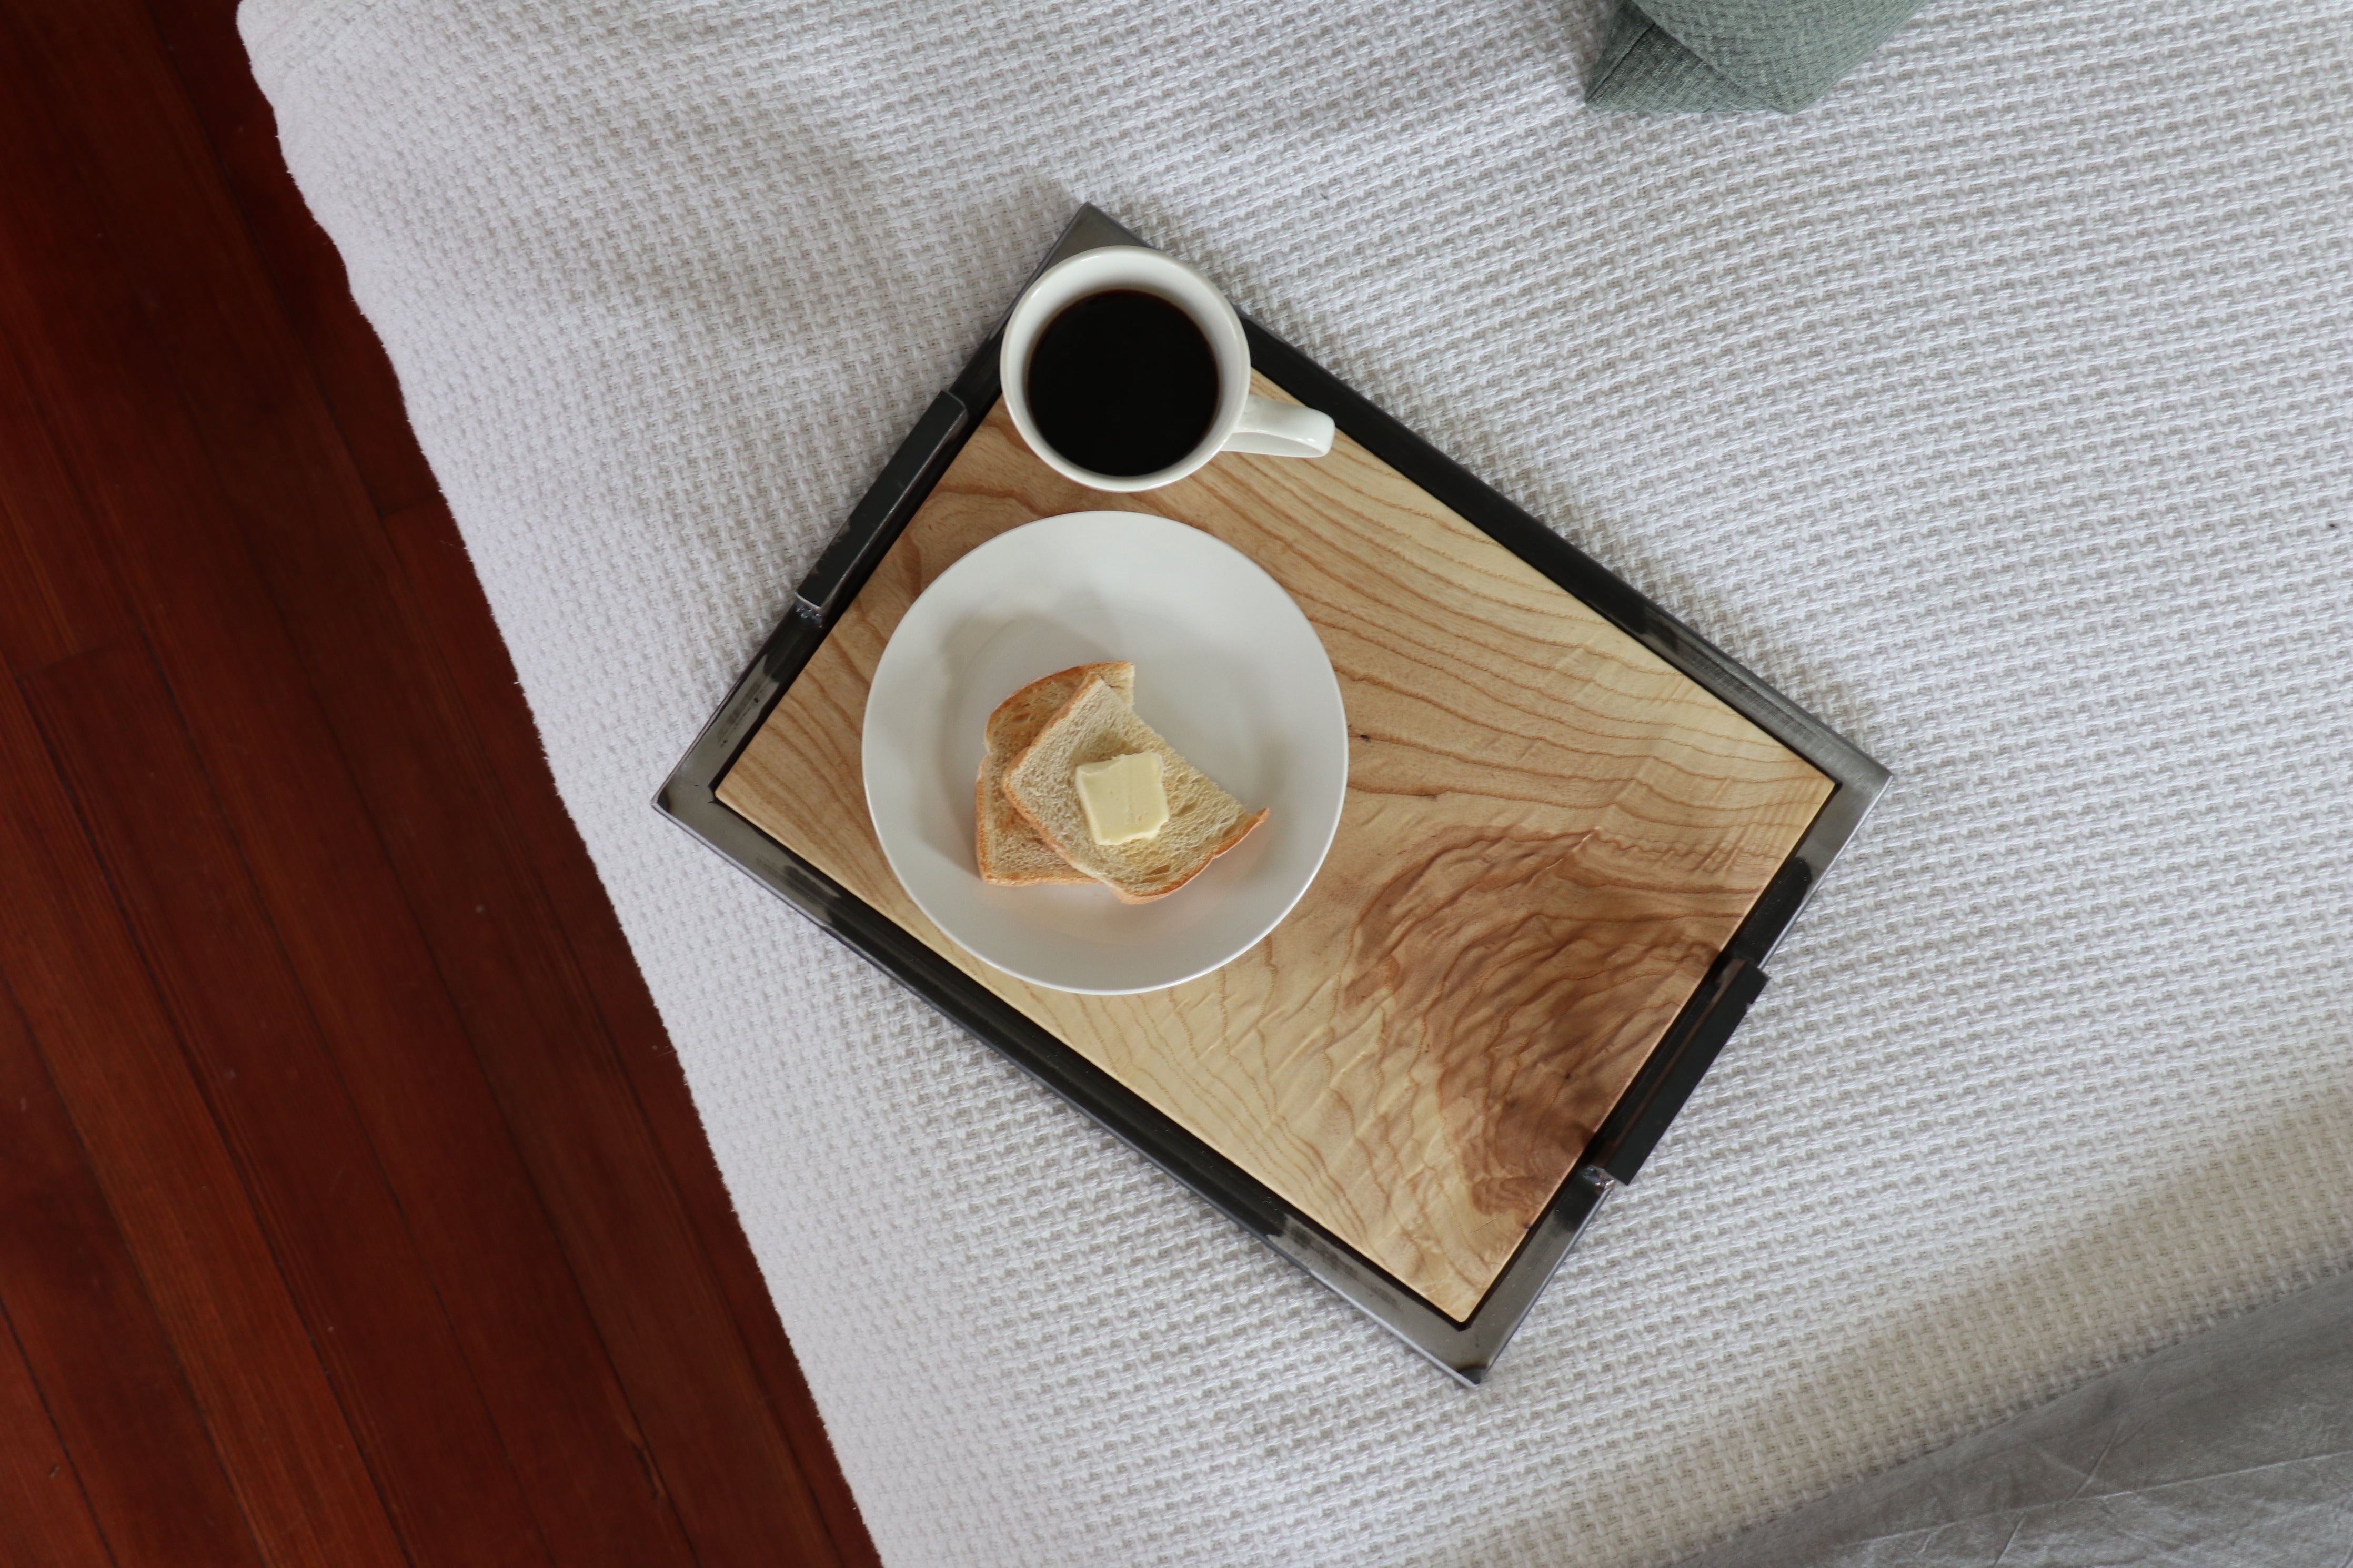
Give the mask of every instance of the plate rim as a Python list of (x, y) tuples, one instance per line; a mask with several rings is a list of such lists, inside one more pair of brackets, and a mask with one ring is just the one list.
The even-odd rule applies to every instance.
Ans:
[[(1038, 517), (992, 536), (956, 559), (918, 594), (893, 628), (870, 678), (860, 727), (860, 784), (870, 824), (893, 878), (919, 911), (967, 956), (1027, 984), (1070, 994), (1107, 996), (1142, 994), (1173, 988), (1214, 973), (1239, 960), (1271, 936), (1295, 910), (1324, 868), (1344, 815), (1350, 774), (1349, 728), (1345, 694), (1319, 630), (1288, 590), (1250, 555), (1203, 528), (1151, 511), (1096, 507)], [(902, 869), (874, 799), (874, 773), (870, 756), (877, 732), (873, 719), (884, 668), (905, 628), (924, 601), (977, 557), (1039, 527), (1092, 520), (1182, 530), (1185, 537), (1214, 546), (1225, 558), (1256, 574), (1287, 605), (1315, 650), (1335, 718), (1339, 783), (1321, 839), (1288, 897), (1258, 931), (1226, 955), (1168, 979), (1140, 985), (1082, 985), (1040, 977), (980, 951), (942, 918)]]

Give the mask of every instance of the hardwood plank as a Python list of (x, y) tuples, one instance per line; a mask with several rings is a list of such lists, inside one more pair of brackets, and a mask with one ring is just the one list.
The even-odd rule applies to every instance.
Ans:
[(92, 1517), (74, 1467), (42, 1403), (38, 1390), (5, 1319), (0, 1313), (0, 1568), (111, 1568), (112, 1559)]
[[(244, 528), (372, 811), (548, 1204), (690, 1536), (706, 1558), (751, 1561), (787, 1552), (821, 1559), (832, 1550), (699, 1244), (568, 952), (550, 940), (546, 904), (515, 847), (494, 790), (449, 768), (431, 711), (440, 697), (381, 675), (414, 668), (415, 633), (381, 593), (383, 535), (353, 526), (369, 509), (325, 422), (237, 383), (283, 373), (301, 357), (279, 321), (226, 317), (225, 300), (249, 314), (250, 288), (184, 263), (170, 229), (174, 187), (137, 170), (116, 179), (101, 159), (90, 182), (111, 244), (130, 259), (141, 283), (135, 309), (168, 353), (183, 404)], [(242, 743), (262, 756), (278, 742), (260, 730), (215, 736), (183, 693), (206, 760), (230, 800), (224, 748)], [(175, 573), (125, 547), (142, 613), (161, 614)], [(158, 649), (175, 679), (209, 667), (193, 653), (206, 626), (158, 630)], [(268, 847), (248, 838), (258, 869)], [(93, 451), (103, 447), (103, 434), (83, 430)]]
[[(1229, 455), (1187, 480), (1133, 498), (1082, 490), (1030, 455), (999, 405), (967, 445), (720, 787), (720, 796), (1459, 1321), (1476, 1306), (1683, 1002), (1831, 793), (1828, 778), (1344, 436), (1316, 463)], [(1039, 516), (1099, 508), (1144, 510), (1195, 525), (1242, 551), (1282, 584), (1314, 624), (1339, 676), (1351, 734), (1349, 789), (1338, 834), (1314, 885), (1268, 940), (1212, 975), (1141, 996), (1084, 997), (1029, 985), (977, 961), (929, 923), (888, 869), (865, 807), (859, 754), (865, 693), (888, 636), (922, 589), (976, 544)], [(1138, 707), (1149, 713), (1150, 670), (1137, 670)]]
[[(66, 413), (60, 422), (101, 501), (100, 515), (182, 697), (209, 768), (303, 982), (397, 1184), (440, 1294), (457, 1313), (471, 1365), (548, 1537), (573, 1561), (685, 1562), (688, 1548), (659, 1482), (646, 1473), (642, 1436), (533, 1186), (296, 660), (213, 479), (206, 454), (164, 370), (144, 358), (138, 317), (105, 254), (74, 257), (79, 309), (53, 284), (37, 310), (21, 292), (11, 314), (35, 314), (59, 373), (47, 392), (62, 405), (74, 403), (75, 374), (100, 374), (139, 390), (101, 421)], [(398, 1466), (428, 1457), (440, 1439), (425, 1430), (385, 1458)], [(465, 1379), (434, 1397), (476, 1398)], [(418, 679), (394, 662), (378, 675)]]
[(530, 870), (502, 792), (470, 766), (434, 704), (454, 700), (438, 684), (391, 691), (375, 683), (397, 629), (352, 614), (349, 595), (335, 615), (281, 592), (278, 599), (320, 680), (369, 808), (385, 829), (387, 847), (543, 1191), (698, 1554), (710, 1563), (759, 1562), (784, 1552), (797, 1561), (833, 1561), (833, 1548), (704, 1250), (573, 955), (561, 941), (543, 890)]
[[(205, 1568), (257, 1568), (262, 1561), (164, 1328), (73, 1126), (12, 999), (0, 994), (0, 1300), (62, 1440), (73, 1454), (90, 1510), (121, 1562)], [(0, 1522), (0, 1543), (10, 1538), (12, 1525)]]
[(577, 830), (555, 790), (533, 719), (448, 507), (438, 497), (384, 520), (450, 679), (462, 721), (478, 738), (486, 764), (513, 809), (516, 829), (586, 980), (746, 1344), (839, 1552), (849, 1568), (880, 1568), (876, 1554), (712, 1154), (675, 1053)]
[(148, 7), (274, 287), (369, 494), (381, 512), (411, 506), (437, 493), (438, 486), (408, 424), (396, 374), (377, 336), (352, 300), (343, 259), (311, 214), (284, 163), (270, 108), (254, 81), (234, 21), (236, 0), (149, 0)]
[(89, 0), (70, 7), (16, 7), (0, 15), (14, 43), (18, 89), (32, 94), (73, 142), (72, 159), (89, 181), (90, 204), (111, 246), (144, 286), (136, 297), (137, 313), (164, 327), (154, 344), (176, 374), (205, 384), (207, 403), (199, 411), (224, 487), (235, 497), (280, 495), (299, 503), (346, 497), (374, 508), (266, 269), (259, 263), (214, 153), (142, 0)]
[(545, 1564), (549, 1557), (494, 1426), (360, 1120), (161, 679), (139, 645), (123, 645), (62, 660), (25, 679), (25, 690), (147, 960), (404, 1539), (418, 1561)]
[(192, 1388), (241, 1507), (270, 1563), (335, 1568), (396, 1568), (406, 1562), (386, 1513), (230, 1158), (16, 685), (0, 682), (0, 862), (12, 871), (7, 899), (0, 900), (0, 970), (36, 1036)]
[[(569, 1561), (684, 1562), (689, 1554), (674, 1517), (639, 1458), (644, 1442), (536, 1192), (410, 917), (316, 715), (287, 722), (277, 743), (256, 751), (246, 737), (272, 728), (268, 720), (244, 722), (213, 683), (259, 660), (186, 636), (186, 626), (274, 629), (265, 598), (215, 587), (208, 598), (156, 610), (156, 619), (180, 637), (183, 682), (235, 790), (227, 796), (245, 835), (263, 843), (255, 858), (297, 968), (406, 1212), (436, 1289), (456, 1315), (465, 1354), (534, 1502), (533, 1512)], [(153, 564), (160, 594), (173, 582), (206, 582), (206, 563), (182, 552)], [(230, 694), (298, 700), (308, 694), (257, 673), (227, 683)], [(438, 1401), (457, 1397), (410, 1366), (398, 1375)], [(431, 1425), (406, 1434), (420, 1453), (446, 1446)], [(83, 695), (103, 715), (117, 706), (93, 691)], [(464, 1369), (446, 1369), (472, 1398)]]
[(58, 524), (87, 526), (87, 508), (57, 458), (43, 418), (13, 352), (0, 343), (0, 668), (22, 671), (128, 635), (134, 626), (101, 559), (88, 551), (57, 552), (45, 546)]

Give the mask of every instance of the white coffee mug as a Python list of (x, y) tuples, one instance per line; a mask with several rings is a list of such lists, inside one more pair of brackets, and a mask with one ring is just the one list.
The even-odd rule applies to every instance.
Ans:
[[(1080, 252), (1050, 268), (1034, 281), (1015, 305), (1003, 331), (1000, 363), (1002, 392), (1014, 425), (1033, 452), (1058, 472), (1092, 489), (1130, 493), (1165, 486), (1194, 473), (1221, 451), (1317, 458), (1328, 454), (1335, 429), (1332, 418), (1322, 412), (1252, 395), (1249, 391), (1250, 369), (1247, 338), (1237, 312), (1217, 288), (1194, 267), (1158, 251), (1140, 247), (1105, 247)], [(1161, 469), (1136, 476), (1104, 475), (1074, 464), (1041, 437), (1026, 396), (1030, 357), (1042, 332), (1066, 307), (1080, 300), (1110, 290), (1136, 290), (1176, 304), (1198, 326), (1212, 348), (1218, 369), (1219, 395), (1216, 413), (1203, 439), (1181, 459)]]

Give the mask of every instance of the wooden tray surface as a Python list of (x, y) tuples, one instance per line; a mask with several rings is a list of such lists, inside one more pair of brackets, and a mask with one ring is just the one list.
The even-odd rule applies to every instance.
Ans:
[[(1029, 454), (999, 404), (992, 409), (718, 787), (720, 800), (886, 915), (1457, 1321), (1468, 1317), (1560, 1185), (1602, 1120), (1834, 787), (1823, 773), (1347, 437), (1320, 462), (1224, 455), (1188, 480), (1137, 496), (1106, 495), (1065, 481)], [(860, 752), (867, 687), (888, 638), (916, 595), (965, 552), (1001, 532), (1045, 516), (1082, 510), (1145, 510), (1198, 527), (1249, 554), (1290, 593), (1317, 628), (1338, 676), (1351, 730), (1349, 789), (1327, 863), (1293, 914), (1253, 951), (1212, 974), (1156, 994), (1094, 998), (1034, 987), (972, 958), (919, 912), (887, 867), (864, 803)]]

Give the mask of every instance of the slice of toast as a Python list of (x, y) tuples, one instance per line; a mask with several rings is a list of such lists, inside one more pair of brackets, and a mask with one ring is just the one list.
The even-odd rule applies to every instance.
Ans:
[(976, 842), (977, 865), (984, 880), (998, 885), (1085, 884), (1093, 881), (1048, 845), (1008, 800), (1002, 782), (1007, 769), (1031, 743), (1045, 726), (1091, 679), (1099, 679), (1124, 701), (1133, 697), (1134, 664), (1119, 661), (1075, 667), (1044, 677), (1018, 690), (993, 711), (986, 724), (984, 754), (976, 788)]
[[(1267, 818), (1265, 809), (1253, 813), (1188, 763), (1135, 714), (1128, 700), (1100, 679), (1088, 679), (1004, 774), (1006, 794), (1040, 838), (1071, 865), (1110, 887), (1123, 901), (1148, 902), (1176, 890)], [(1073, 781), (1074, 771), (1082, 764), (1144, 751), (1160, 753), (1170, 818), (1153, 839), (1112, 846), (1095, 844)]]

